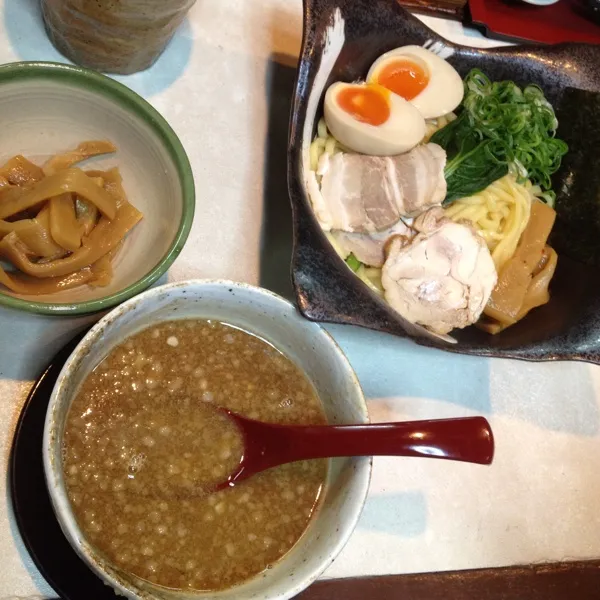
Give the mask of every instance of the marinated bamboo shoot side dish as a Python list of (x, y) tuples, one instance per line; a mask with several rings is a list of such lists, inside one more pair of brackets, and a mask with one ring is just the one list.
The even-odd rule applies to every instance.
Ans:
[(492, 82), (478, 69), (471, 70), (463, 80), (447, 61), (423, 47), (407, 46), (388, 52), (375, 61), (364, 81), (351, 83), (335, 82), (326, 90), (322, 118), (308, 150), (304, 181), (314, 212), (330, 243), (352, 271), (372, 290), (409, 321), (443, 336), (455, 329), (475, 324), (494, 335), (523, 318), (530, 310), (549, 301), (549, 285), (557, 265), (557, 254), (547, 243), (556, 217), (551, 179), (568, 149), (566, 143), (555, 137), (558, 124), (553, 108), (540, 88), (532, 84), (522, 88), (511, 81)]
[(21, 155), (14, 156), (0, 167), (0, 284), (12, 292), (24, 295), (50, 294), (83, 285), (106, 286), (111, 282), (113, 275), (112, 262), (126, 236), (142, 218), (142, 214), (127, 200), (118, 168), (103, 171), (95, 170), (83, 170), (75, 165), (91, 157), (116, 152), (116, 147), (108, 141), (85, 141), (73, 150), (53, 156), (41, 167)]

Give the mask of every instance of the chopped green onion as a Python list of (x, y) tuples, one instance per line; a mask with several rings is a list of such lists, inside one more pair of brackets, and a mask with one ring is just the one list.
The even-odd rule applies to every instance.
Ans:
[(547, 201), (551, 201), (551, 175), (559, 168), (562, 158), (568, 149), (567, 143), (555, 137), (558, 124), (553, 108), (537, 85), (528, 85), (523, 90), (512, 81), (491, 82), (487, 76), (478, 69), (472, 69), (464, 80), (465, 94), (458, 118), (432, 136), (431, 141), (440, 145), (447, 151), (448, 159), (445, 174), (448, 184), (446, 203), (482, 190), (495, 180), (509, 172), (514, 175), (519, 183), (529, 180), (543, 189), (542, 197)]

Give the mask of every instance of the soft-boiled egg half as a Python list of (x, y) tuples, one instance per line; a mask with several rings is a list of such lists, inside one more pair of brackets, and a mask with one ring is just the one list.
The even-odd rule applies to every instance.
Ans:
[(421, 142), (425, 134), (425, 121), (418, 109), (400, 96), (377, 84), (361, 83), (351, 84), (338, 82), (331, 85), (326, 92), (324, 103), (324, 118), (330, 132), (339, 142), (351, 150), (363, 154), (384, 156), (399, 154), (409, 150)]
[(367, 82), (381, 85), (411, 103), (426, 119), (440, 117), (449, 113), (456, 109), (463, 99), (464, 91), (462, 79), (455, 69), (445, 60), (425, 48), (413, 45), (409, 45), (387, 52), (375, 61), (368, 73)]

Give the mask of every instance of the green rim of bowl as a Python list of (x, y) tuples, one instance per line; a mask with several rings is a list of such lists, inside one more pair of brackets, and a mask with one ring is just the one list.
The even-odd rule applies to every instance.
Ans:
[(98, 299), (73, 303), (52, 303), (29, 301), (0, 292), (0, 305), (40, 314), (61, 315), (80, 315), (106, 310), (138, 294), (150, 286), (163, 275), (181, 252), (191, 229), (195, 208), (195, 189), (192, 169), (187, 155), (178, 137), (166, 120), (146, 100), (124, 85), (100, 73), (88, 69), (61, 63), (47, 62), (17, 62), (0, 66), (0, 85), (21, 80), (46, 79), (84, 88), (97, 94), (104, 96), (144, 121), (155, 133), (167, 151), (175, 166), (179, 177), (183, 201), (181, 222), (171, 245), (159, 263), (149, 272), (137, 281), (118, 292)]

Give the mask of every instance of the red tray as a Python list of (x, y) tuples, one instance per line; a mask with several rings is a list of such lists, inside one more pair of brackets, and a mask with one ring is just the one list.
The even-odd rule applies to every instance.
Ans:
[(473, 25), (483, 28), (489, 36), (513, 41), (520, 40), (550, 44), (564, 42), (583, 42), (600, 44), (600, 26), (585, 16), (583, 0), (560, 0), (555, 4), (548, 6), (531, 5), (521, 0), (469, 0), (469, 8)]

